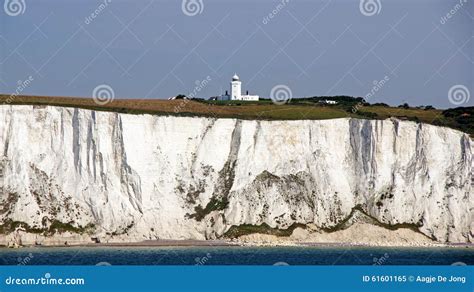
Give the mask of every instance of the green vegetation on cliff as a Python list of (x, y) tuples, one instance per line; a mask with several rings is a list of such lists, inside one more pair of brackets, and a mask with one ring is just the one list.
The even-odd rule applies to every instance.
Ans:
[[(131, 114), (141, 114), (187, 116), (198, 116), (220, 118), (259, 119), (260, 120), (317, 120), (349, 117), (365, 119), (384, 119), (392, 117), (400, 119), (448, 127), (460, 130), (474, 136), (474, 107), (460, 107), (453, 109), (442, 110), (436, 109), (431, 106), (417, 107), (410, 107), (407, 103), (395, 108), (382, 103), (370, 104), (365, 102), (363, 98), (346, 96), (320, 97), (314, 97), (294, 99), (283, 105), (277, 105), (268, 99), (247, 102), (239, 101), (212, 101), (179, 99), (175, 100), (143, 99), (116, 99), (104, 105), (97, 105), (92, 98), (53, 97), (35, 96), (16, 96), (0, 95), (0, 104), (33, 105), (38, 107), (53, 106), (73, 107), (101, 111), (107, 111)], [(337, 101), (336, 105), (320, 103), (326, 99)]]

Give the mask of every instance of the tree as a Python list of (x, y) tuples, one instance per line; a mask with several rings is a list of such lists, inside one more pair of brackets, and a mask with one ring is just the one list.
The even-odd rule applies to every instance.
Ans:
[(373, 106), (390, 107), (389, 106), (389, 105), (385, 103), (374, 103)]
[(397, 106), (400, 108), (409, 109), (410, 107), (408, 103), (402, 103), (404, 104)]

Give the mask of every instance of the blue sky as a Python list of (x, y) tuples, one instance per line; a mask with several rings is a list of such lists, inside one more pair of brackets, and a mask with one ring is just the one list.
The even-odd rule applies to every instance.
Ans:
[(194, 0), (199, 10), (193, 11), (180, 0), (167, 1), (151, 0), (112, 0), (105, 5), (103, 1), (79, 0), (1, 0), (19, 2), (22, 10), (17, 12), (5, 5), (0, 12), (0, 93), (11, 93), (16, 90), (19, 82), (32, 77), (33, 81), (23, 90), (23, 94), (66, 96), (91, 96), (97, 85), (106, 84), (113, 88), (116, 98), (166, 98), (180, 93), (188, 94), (195, 90), (197, 80), (210, 80), (197, 96), (206, 97), (220, 94), (227, 90), (230, 79), (235, 72), (239, 74), (245, 91), (267, 97), (276, 85), (287, 85), (295, 97), (330, 95), (366, 96), (374, 88), (374, 81), (389, 79), (371, 98), (370, 102), (384, 102), (395, 105), (405, 102), (414, 105), (431, 104), (442, 108), (453, 107), (448, 98), (448, 92), (454, 85), (464, 85), (468, 90), (471, 98), (461, 105), (474, 106), (474, 1), (424, 0), (372, 0), (377, 8), (372, 12), (358, 0), (280, 0), (276, 1), (264, 0), (248, 1)]

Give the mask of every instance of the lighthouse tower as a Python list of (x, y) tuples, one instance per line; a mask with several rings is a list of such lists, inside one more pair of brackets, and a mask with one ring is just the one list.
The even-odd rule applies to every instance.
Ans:
[(213, 100), (218, 100), (227, 101), (231, 100), (248, 101), (258, 101), (260, 96), (256, 95), (249, 95), (247, 90), (246, 94), (242, 95), (242, 83), (238, 75), (234, 74), (232, 78), (230, 92), (226, 91), (224, 95), (217, 96), (213, 97), (210, 98)]
[(242, 99), (241, 92), (241, 82), (238, 75), (234, 74), (233, 78), (232, 76), (231, 89), (231, 100), (240, 100)]

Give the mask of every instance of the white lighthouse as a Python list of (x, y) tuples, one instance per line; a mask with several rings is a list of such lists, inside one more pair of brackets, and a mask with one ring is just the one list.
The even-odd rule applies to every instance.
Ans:
[(249, 95), (247, 90), (247, 94), (243, 95), (242, 94), (242, 83), (238, 75), (234, 73), (230, 86), (230, 95), (226, 90), (226, 94), (217, 97), (217, 100), (229, 100), (250, 101), (258, 101), (260, 96), (256, 95)]
[(231, 100), (241, 100), (241, 82), (238, 75), (236, 74), (234, 74), (233, 78), (232, 76), (231, 89)]

